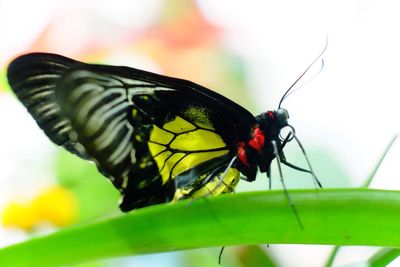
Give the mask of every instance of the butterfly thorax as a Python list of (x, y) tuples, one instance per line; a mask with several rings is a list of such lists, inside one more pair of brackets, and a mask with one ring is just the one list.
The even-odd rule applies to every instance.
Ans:
[(268, 111), (255, 117), (256, 121), (255, 125), (251, 129), (248, 139), (238, 142), (237, 156), (238, 158), (238, 167), (242, 174), (246, 175), (246, 180), (251, 181), (255, 181), (257, 170), (258, 168), (262, 173), (267, 172), (268, 176), (271, 162), (275, 157), (274, 149), (272, 145), (272, 141), (276, 142), (278, 148), (280, 148), (282, 143), (279, 136), (281, 129), (287, 126), (288, 112), (284, 109), (279, 109), (276, 111)]

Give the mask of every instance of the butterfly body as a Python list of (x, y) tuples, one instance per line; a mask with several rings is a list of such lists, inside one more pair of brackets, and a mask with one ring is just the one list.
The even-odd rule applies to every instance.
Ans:
[(281, 140), (279, 136), (280, 130), (288, 125), (287, 123), (288, 115), (287, 111), (283, 109), (279, 109), (278, 111), (269, 111), (261, 114), (255, 117), (256, 124), (252, 128), (248, 139), (239, 141), (237, 150), (237, 154), (239, 161), (239, 168), (245, 176), (247, 181), (255, 181), (257, 170), (258, 168), (262, 173), (267, 172), (268, 177), (270, 174), (270, 168), (271, 162), (275, 157), (275, 153), (271, 141), (275, 141), (280, 149), (282, 145)]
[(32, 53), (17, 58), (10, 65), (8, 71), (9, 82), (15, 93), (50, 139), (54, 142), (80, 157), (95, 162), (100, 172), (105, 175), (122, 194), (121, 210), (126, 211), (154, 204), (232, 192), (236, 186), (242, 173), (247, 181), (255, 181), (257, 170), (269, 173), (270, 165), (275, 156), (272, 141), (276, 142), (280, 154), (284, 145), (279, 137), (280, 130), (287, 125), (287, 110), (268, 111), (255, 117), (243, 107), (220, 95), (195, 83), (131, 68), (82, 63), (59, 55), (43, 53)]

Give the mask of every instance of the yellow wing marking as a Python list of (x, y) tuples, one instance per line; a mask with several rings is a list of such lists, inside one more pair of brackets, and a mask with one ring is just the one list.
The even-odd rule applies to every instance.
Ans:
[(154, 143), (150, 142), (148, 143), (149, 149), (150, 151), (152, 156), (158, 155), (158, 154), (166, 149), (166, 146), (161, 145)]
[(163, 168), (164, 164), (168, 158), (169, 157), (173, 154), (172, 153), (171, 151), (165, 151), (158, 155), (154, 158), (156, 162), (159, 169), (160, 171)]
[(228, 153), (228, 150), (221, 150), (223, 151), (203, 152), (192, 153), (188, 155), (180, 161), (178, 163), (175, 167), (172, 173), (172, 176), (175, 177), (180, 174), (202, 163), (217, 157), (224, 155)]
[(138, 110), (134, 108), (132, 110), (132, 117), (135, 118), (136, 118), (138, 114)]
[[(230, 168), (222, 182), (221, 181), (221, 176), (224, 174), (221, 172), (210, 180), (210, 181), (200, 188), (195, 191), (194, 192), (195, 188), (185, 188), (177, 189), (175, 193), (173, 201), (177, 201), (183, 199), (185, 199), (189, 197), (193, 199), (203, 197), (220, 195), (220, 194), (233, 192), (238, 183), (240, 179), (240, 172), (234, 168)], [(206, 178), (207, 174), (206, 174), (198, 178), (200, 180)]]
[(163, 152), (154, 158), (158, 167), (161, 176), (164, 184), (170, 179), (172, 179), (178, 175), (202, 163), (217, 157), (227, 154), (229, 150), (221, 150), (221, 151), (189, 153), (186, 157), (184, 153), (173, 153), (169, 151)]
[[(181, 117), (177, 116), (173, 120), (166, 123), (161, 128), (155, 125), (153, 125), (148, 144), (149, 150), (156, 163), (164, 184), (169, 180), (186, 171), (200, 164), (217, 157), (225, 155), (229, 152), (224, 142), (220, 136), (210, 130), (202, 129), (196, 129), (196, 126)], [(206, 115), (202, 113), (204, 117)]]
[[(167, 182), (170, 178), (171, 171), (176, 169), (174, 167), (178, 161), (184, 157), (186, 155), (183, 153), (175, 153), (167, 159), (163, 167), (161, 167), (161, 172), (160, 172), (163, 182), (163, 184)], [(174, 176), (173, 174), (171, 178), (175, 177)], [(158, 164), (159, 168), (160, 170), (160, 166)]]
[(209, 118), (208, 111), (204, 108), (197, 106), (191, 106), (184, 112), (187, 117), (191, 119), (197, 126), (211, 130), (214, 130), (214, 128)]
[(163, 126), (164, 129), (175, 133), (179, 133), (186, 132), (191, 130), (195, 130), (196, 128), (193, 124), (189, 122), (178, 116), (176, 116), (174, 120), (166, 123)]
[[(158, 126), (154, 125), (150, 135), (150, 141), (157, 142), (155, 143), (167, 144), (172, 140), (174, 136), (173, 134), (163, 130), (164, 129), (160, 129)], [(153, 157), (155, 154), (152, 153)]]
[(221, 137), (217, 134), (207, 130), (200, 129), (186, 133), (183, 133), (177, 136), (170, 145), (171, 148), (174, 149), (189, 151), (207, 150), (214, 149), (223, 148), (226, 146)]

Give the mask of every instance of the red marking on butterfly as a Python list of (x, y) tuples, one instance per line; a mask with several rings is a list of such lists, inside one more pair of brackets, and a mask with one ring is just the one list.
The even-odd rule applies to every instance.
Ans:
[(263, 149), (265, 140), (265, 136), (261, 129), (257, 127), (257, 128), (254, 129), (253, 133), (253, 137), (248, 143), (249, 145), (259, 152)]
[(239, 159), (245, 166), (249, 167), (250, 165), (248, 161), (248, 159), (245, 147), (246, 147), (246, 144), (243, 142), (239, 142), (238, 145), (238, 150), (237, 154)]

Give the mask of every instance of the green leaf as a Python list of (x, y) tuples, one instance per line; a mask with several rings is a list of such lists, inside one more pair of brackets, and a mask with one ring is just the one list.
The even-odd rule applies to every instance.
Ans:
[(363, 187), (368, 188), (370, 185), (380, 167), (382, 163), (387, 155), (389, 151), (392, 147), (398, 136), (397, 134), (393, 136), (393, 137), (383, 152), (381, 156), (374, 167), (364, 183)]
[[(391, 140), (388, 144), (380, 157), (371, 172), (368, 176), (362, 187), (367, 188), (368, 188), (373, 180), (383, 161), (392, 147), (394, 143), (398, 136), (397, 134), (393, 136)], [(333, 266), (333, 263), (341, 247), (335, 246), (332, 251), (325, 265), (325, 267), (329, 267)]]
[(154, 206), (138, 210), (122, 216), (93, 224), (64, 229), (44, 237), (32, 239), (0, 250), (0, 266), (26, 267), (33, 266), (49, 267), (95, 260), (101, 258), (162, 252), (204, 247), (267, 243), (272, 244), (315, 244), (362, 245), (400, 247), (400, 236), (398, 232), (400, 224), (400, 192), (368, 189), (328, 189), (324, 190), (304, 190), (290, 191), (291, 197), (298, 211), (305, 230), (301, 230), (283, 192), (279, 191), (255, 192), (225, 195), (218, 197)]
[(398, 257), (400, 256), (400, 249), (390, 248), (385, 248), (380, 250), (375, 254), (368, 260), (369, 266), (374, 267), (382, 267), (386, 266)]

